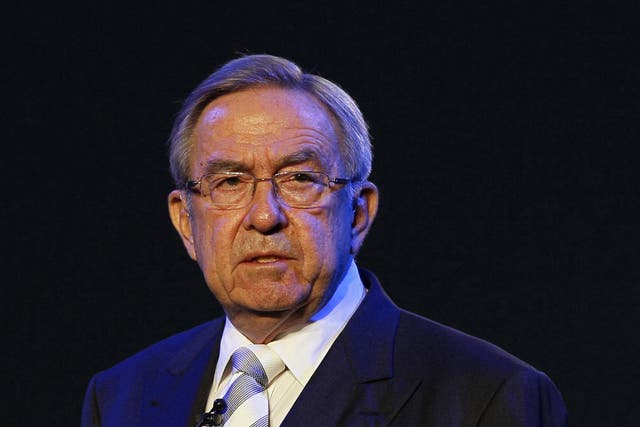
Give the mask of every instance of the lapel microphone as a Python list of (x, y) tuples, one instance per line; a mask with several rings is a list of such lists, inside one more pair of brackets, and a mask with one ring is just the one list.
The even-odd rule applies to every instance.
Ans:
[(227, 411), (227, 405), (224, 399), (216, 399), (213, 403), (212, 409), (208, 412), (202, 414), (201, 419), (195, 427), (214, 427), (221, 426), (223, 421), (221, 416)]

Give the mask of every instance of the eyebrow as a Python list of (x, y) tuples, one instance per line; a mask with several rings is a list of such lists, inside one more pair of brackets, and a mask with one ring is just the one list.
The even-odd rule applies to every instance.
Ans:
[(295, 152), (290, 154), (278, 160), (277, 164), (278, 168), (276, 169), (280, 169), (283, 167), (306, 162), (311, 161), (319, 161), (320, 155), (316, 150), (308, 148)]
[[(227, 159), (210, 159), (205, 162), (203, 174), (234, 171), (243, 172), (249, 172), (249, 168), (244, 162)], [(311, 161), (319, 161), (321, 157), (317, 150), (306, 148), (288, 155), (276, 161), (276, 170), (282, 169), (284, 167)]]
[(247, 167), (243, 163), (239, 161), (230, 160), (226, 159), (211, 159), (207, 160), (204, 166), (204, 174), (221, 172), (238, 171), (246, 171)]

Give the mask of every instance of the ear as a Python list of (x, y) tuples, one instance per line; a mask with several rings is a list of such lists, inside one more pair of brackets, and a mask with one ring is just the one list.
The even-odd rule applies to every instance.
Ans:
[(360, 184), (357, 194), (353, 201), (354, 216), (352, 226), (351, 253), (355, 255), (360, 249), (377, 213), (379, 200), (379, 192), (376, 186), (368, 181)]
[(193, 260), (197, 260), (194, 242), (190, 215), (185, 197), (185, 196), (181, 190), (173, 190), (168, 197), (168, 205), (170, 217), (174, 227), (180, 236), (189, 255)]

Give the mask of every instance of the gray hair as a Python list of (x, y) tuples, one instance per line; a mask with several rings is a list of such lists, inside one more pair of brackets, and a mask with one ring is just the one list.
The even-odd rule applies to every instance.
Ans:
[(365, 180), (371, 172), (372, 152), (368, 127), (355, 101), (342, 89), (334, 83), (319, 76), (302, 72), (299, 66), (286, 59), (269, 55), (247, 55), (228, 62), (213, 73), (195, 88), (187, 98), (176, 117), (169, 139), (169, 157), (171, 174), (177, 188), (184, 188), (187, 181), (191, 179), (190, 160), (193, 143), (191, 137), (198, 118), (209, 103), (223, 95), (244, 90), (254, 86), (269, 85), (303, 91), (315, 97), (332, 113), (338, 124), (341, 137), (339, 149), (344, 161), (348, 176), (355, 180)]

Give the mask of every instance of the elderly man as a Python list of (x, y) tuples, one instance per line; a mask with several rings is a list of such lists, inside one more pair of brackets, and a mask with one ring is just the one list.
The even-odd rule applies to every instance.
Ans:
[(355, 102), (339, 87), (321, 77), (304, 73), (291, 61), (267, 55), (251, 55), (232, 60), (211, 75), (190, 94), (177, 118), (170, 139), (170, 167), (177, 187), (168, 197), (170, 217), (190, 257), (198, 263), (208, 286), (225, 311), (225, 316), (169, 338), (94, 376), (88, 388), (83, 413), (83, 426), (331, 426), (380, 425), (413, 426), (564, 426), (567, 420), (563, 400), (551, 381), (542, 373), (491, 344), (399, 309), (389, 300), (373, 273), (357, 268), (354, 260), (376, 216), (379, 190), (368, 179), (372, 157), (366, 124)]

